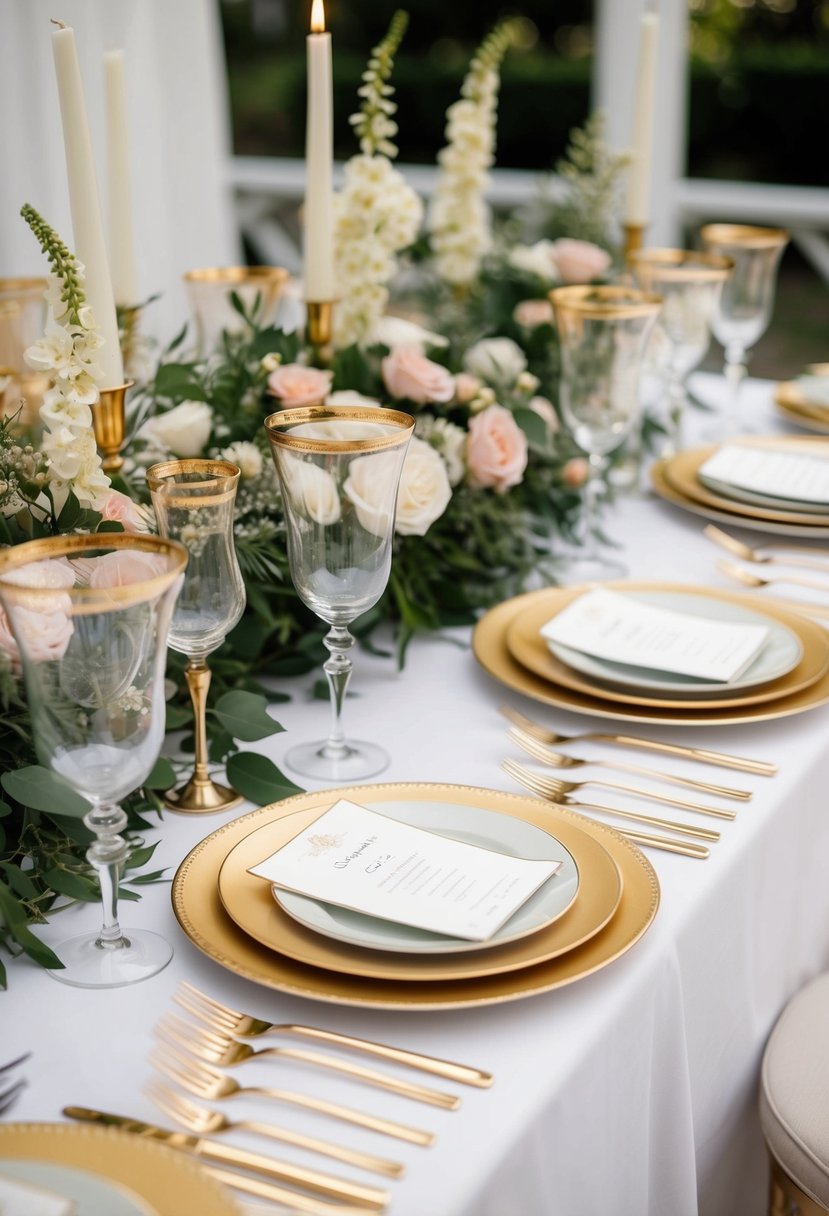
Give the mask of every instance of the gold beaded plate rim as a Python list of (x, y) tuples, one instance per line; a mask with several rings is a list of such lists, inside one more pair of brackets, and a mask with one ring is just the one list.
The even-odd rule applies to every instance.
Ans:
[[(509, 1002), (556, 989), (600, 970), (629, 950), (651, 925), (659, 904), (659, 884), (652, 865), (636, 847), (606, 825), (583, 818), (568, 810), (527, 796), (461, 785), (425, 783), (392, 783), (318, 791), (296, 796), (249, 813), (215, 831), (190, 852), (177, 871), (172, 888), (173, 909), (184, 933), (197, 948), (229, 971), (270, 988), (329, 1003), (412, 1012), (457, 1009)], [(430, 799), (474, 804), (538, 822), (554, 833), (559, 823), (569, 822), (596, 838), (612, 856), (622, 874), (622, 896), (617, 912), (606, 927), (582, 945), (560, 957), (519, 970), (474, 979), (419, 982), (372, 979), (338, 973), (296, 962), (260, 945), (235, 925), (222, 907), (218, 891), (218, 871), (231, 848), (255, 828), (298, 811), (331, 804), (340, 797), (370, 804), (372, 800)]]
[[(514, 598), (492, 609), (481, 618), (473, 633), (473, 653), (480, 666), (491, 676), (505, 686), (536, 701), (577, 714), (622, 721), (687, 727), (750, 723), (773, 720), (801, 713), (829, 702), (829, 670), (809, 687), (773, 701), (753, 706), (694, 711), (686, 706), (676, 708), (635, 706), (615, 702), (606, 696), (593, 695), (554, 684), (523, 667), (512, 655), (507, 644), (507, 633), (514, 617), (528, 605), (548, 592), (547, 588)], [(688, 591), (686, 586), (675, 584), (658, 584), (661, 589), (672, 591)], [(628, 589), (653, 589), (657, 584), (624, 583)], [(787, 607), (773, 600), (763, 598), (763, 608)]]
[[(732, 604), (750, 611), (755, 617), (766, 615), (789, 629), (797, 636), (802, 648), (801, 658), (792, 670), (751, 691), (707, 697), (684, 697), (678, 693), (672, 696), (636, 692), (594, 681), (559, 660), (549, 649), (540, 633), (541, 626), (590, 588), (583, 586), (546, 589), (540, 599), (517, 613), (506, 632), (507, 649), (520, 664), (555, 686), (564, 686), (590, 695), (624, 703), (654, 707), (704, 709), (734, 708), (770, 702), (809, 687), (829, 671), (829, 634), (820, 626), (794, 611), (777, 606), (767, 609), (765, 601), (752, 598), (749, 594), (697, 587), (682, 587), (683, 594)], [(649, 592), (669, 590), (662, 584), (633, 584), (625, 581), (605, 583), (606, 588), (623, 593), (635, 590)]]
[[(780, 509), (747, 502), (721, 494), (700, 482), (699, 471), (706, 461), (714, 455), (720, 445), (711, 445), (704, 448), (685, 451), (668, 458), (664, 467), (664, 476), (682, 494), (704, 505), (727, 510), (733, 514), (770, 522), (817, 526), (829, 524), (826, 513)], [(771, 438), (753, 439), (739, 438), (740, 446), (770, 447), (779, 450), (802, 450), (808, 454), (810, 450), (814, 453), (820, 447), (821, 456), (829, 456), (829, 446), (823, 440), (781, 436)]]
[[(615, 914), (622, 895), (622, 882), (618, 867), (606, 849), (593, 836), (568, 822), (557, 823), (553, 836), (571, 853), (579, 873), (579, 888), (571, 904), (548, 923), (514, 941), (488, 950), (485, 944), (475, 953), (438, 956), (369, 950), (324, 936), (296, 922), (274, 899), (269, 882), (246, 872), (314, 823), (332, 802), (271, 822), (250, 833), (229, 852), (219, 872), (219, 895), (226, 912), (241, 929), (267, 948), (313, 966), (367, 978), (390, 979), (412, 982), (465, 979), (499, 974), (549, 960), (577, 947), (604, 928)], [(550, 825), (537, 823), (547, 832)]]
[(738, 527), (775, 536), (807, 538), (811, 541), (829, 540), (829, 524), (786, 524), (733, 513), (729, 510), (710, 507), (696, 501), (675, 488), (665, 475), (666, 459), (653, 464), (650, 472), (651, 482), (654, 492), (665, 501), (695, 515), (734, 527)]
[(112, 1127), (66, 1123), (0, 1123), (0, 1171), (3, 1158), (27, 1159), (81, 1169), (131, 1190), (159, 1216), (181, 1216), (185, 1213), (198, 1212), (200, 1216), (240, 1216), (240, 1210), (224, 1187), (207, 1175), (194, 1158), (154, 1140)]

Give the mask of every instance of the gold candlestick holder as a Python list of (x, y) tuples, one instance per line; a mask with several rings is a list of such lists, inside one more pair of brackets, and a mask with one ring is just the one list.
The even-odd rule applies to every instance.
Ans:
[(120, 453), (125, 440), (126, 423), (125, 418), (125, 398), (127, 390), (133, 385), (133, 381), (127, 381), (119, 386), (100, 390), (99, 401), (92, 407), (94, 432), (97, 445), (101, 454), (103, 470), (109, 475), (119, 472), (124, 462)]
[(624, 235), (624, 255), (626, 263), (630, 260), (631, 256), (643, 247), (646, 228), (645, 223), (625, 223), (623, 227)]
[(314, 351), (319, 362), (329, 363), (333, 348), (333, 318), (335, 301), (306, 301), (307, 318), (306, 325), (306, 339)]

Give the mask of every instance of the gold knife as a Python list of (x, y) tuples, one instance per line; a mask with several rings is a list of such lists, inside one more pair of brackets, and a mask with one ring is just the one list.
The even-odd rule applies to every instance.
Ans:
[(372, 1211), (381, 1211), (389, 1204), (389, 1191), (369, 1185), (357, 1183), (316, 1170), (282, 1162), (275, 1162), (267, 1157), (186, 1133), (168, 1130), (130, 1117), (74, 1106), (63, 1108), (63, 1114), (69, 1118), (111, 1126), (158, 1141), (218, 1165), (250, 1170), (277, 1182), (288, 1183), (320, 1195), (345, 1201)]

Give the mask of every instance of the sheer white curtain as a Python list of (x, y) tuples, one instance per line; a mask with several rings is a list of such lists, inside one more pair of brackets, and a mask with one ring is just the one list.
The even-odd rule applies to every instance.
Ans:
[(107, 217), (103, 53), (114, 46), (124, 49), (138, 286), (142, 298), (161, 291), (163, 297), (146, 311), (145, 330), (163, 338), (172, 335), (185, 319), (186, 304), (180, 280), (185, 269), (238, 263), (238, 240), (224, 168), (229, 148), (227, 86), (217, 0), (0, 0), (0, 276), (40, 274), (45, 270), (41, 254), (18, 213), (23, 202), (31, 202), (70, 243), (72, 239), (58, 98), (52, 59), (50, 17), (59, 18), (75, 29), (105, 217)]

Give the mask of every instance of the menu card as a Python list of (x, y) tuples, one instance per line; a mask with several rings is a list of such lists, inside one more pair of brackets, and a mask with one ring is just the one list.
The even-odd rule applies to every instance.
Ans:
[(725, 444), (700, 467), (699, 474), (701, 480), (708, 478), (745, 490), (773, 497), (829, 505), (829, 458), (804, 452), (784, 451), (766, 447)]
[(652, 606), (633, 597), (601, 589), (583, 593), (542, 628), (541, 633), (544, 638), (599, 658), (629, 665), (726, 683), (739, 677), (760, 653), (769, 636), (769, 629), (762, 625), (731, 623)]
[(4, 1216), (76, 1216), (78, 1210), (75, 1202), (52, 1191), (0, 1173), (0, 1213)]
[(452, 937), (475, 941), (487, 941), (532, 894), (560, 868), (561, 861), (520, 859), (454, 840), (402, 823), (343, 799), (287, 844), (249, 871), (276, 886), (377, 917)]

